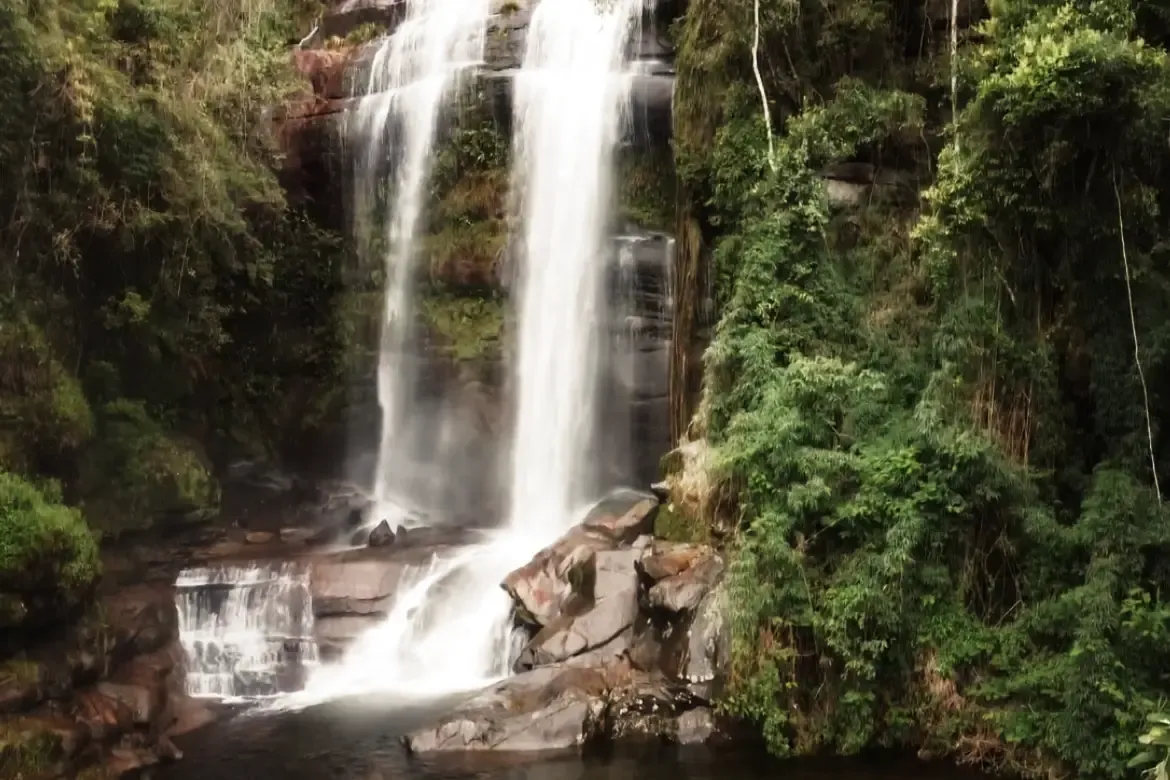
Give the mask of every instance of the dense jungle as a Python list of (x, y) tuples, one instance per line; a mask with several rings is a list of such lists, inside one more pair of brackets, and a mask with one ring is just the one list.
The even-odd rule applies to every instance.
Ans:
[[(627, 208), (677, 236), (669, 413), (674, 450), (661, 463), (671, 494), (657, 527), (668, 538), (716, 544), (728, 554), (734, 666), (720, 709), (754, 726), (777, 756), (848, 755), (888, 747), (1022, 777), (1166, 777), (1170, 740), (1170, 582), (1170, 425), (1170, 5), (1154, 0), (689, 0), (664, 6), (677, 59), (672, 161), (619, 169)], [(348, 378), (364, 358), (362, 304), (379, 279), (355, 281), (354, 251), (332, 209), (299, 189), (282, 136), (282, 110), (312, 97), (288, 53), (323, 10), (311, 0), (0, 0), (0, 280), (0, 653), (0, 675), (21, 675), (20, 648), (47, 630), (91, 618), (102, 577), (99, 549), (130, 533), (215, 522), (225, 468), (246, 457), (317, 470), (343, 453)], [(431, 236), (432, 263), (467, 269), (461, 285), (437, 285), (426, 310), (457, 360), (497, 350), (503, 316), (480, 280), (504, 241), (499, 137), (473, 127), (452, 136), (431, 188), (459, 228)]]

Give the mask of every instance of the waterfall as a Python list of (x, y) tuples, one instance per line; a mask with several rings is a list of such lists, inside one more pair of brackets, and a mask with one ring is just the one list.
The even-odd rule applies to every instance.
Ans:
[[(511, 601), (500, 586), (502, 579), (577, 520), (587, 499), (596, 498), (599, 485), (587, 463), (595, 426), (598, 365), (608, 328), (603, 287), (608, 262), (612, 155), (623, 124), (629, 82), (621, 68), (632, 31), (641, 18), (644, 0), (543, 0), (532, 13), (522, 68), (515, 80), (514, 201), (521, 206), (520, 258), (519, 348), (511, 513), (507, 524), (486, 541), (413, 570), (400, 588), (386, 620), (357, 639), (338, 665), (317, 669), (303, 691), (284, 699), (279, 706), (302, 706), (341, 695), (384, 691), (412, 695), (473, 689), (510, 672)], [(390, 358), (402, 345), (403, 311), (409, 300), (402, 275), (410, 254), (409, 238), (418, 214), (424, 140), (434, 134), (436, 105), (444, 93), (435, 86), (414, 106), (401, 108), (407, 125), (391, 244), (399, 275), (388, 284), (379, 385), (383, 409), (398, 410), (401, 365)], [(397, 427), (392, 413), (384, 425), (379, 470), (379, 502), (391, 498), (386, 480)], [(438, 34), (406, 31), (423, 45), (440, 47), (447, 55), (426, 54), (430, 64), (450, 63), (452, 48), (444, 36), (456, 25), (447, 20)]]
[(187, 569), (180, 574), (175, 585), (180, 638), (186, 661), (186, 693), (195, 696), (236, 697), (269, 695), (299, 687), (301, 672), (317, 663), (317, 647), (313, 637), (313, 616), (307, 569), (294, 563)]
[[(360, 250), (366, 257), (384, 257), (383, 307), (377, 371), (377, 394), (382, 419), (374, 481), (374, 521), (411, 524), (411, 516), (405, 512), (402, 477), (412, 471), (411, 453), (402, 432), (410, 413), (408, 393), (414, 378), (408, 351), (414, 313), (412, 305), (416, 243), (434, 141), (443, 104), (459, 73), (482, 61), (488, 0), (408, 0), (404, 21), (380, 45), (369, 68), (365, 94), (353, 115), (350, 135), (356, 146), (354, 221)], [(393, 170), (394, 186), (387, 194), (383, 184)]]
[(597, 387), (604, 328), (604, 288), (611, 200), (612, 157), (622, 129), (630, 82), (621, 71), (633, 28), (641, 19), (646, 0), (543, 0), (532, 15), (524, 61), (515, 92), (514, 175), (522, 211), (519, 323), (519, 359), (509, 528), (529, 540), (550, 540), (566, 528), (575, 508), (598, 490), (593, 466)]

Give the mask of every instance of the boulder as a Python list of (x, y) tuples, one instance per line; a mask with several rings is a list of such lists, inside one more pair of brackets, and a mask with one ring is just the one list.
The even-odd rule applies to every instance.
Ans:
[(686, 629), (681, 656), (677, 665), (677, 675), (687, 686), (692, 695), (706, 702), (712, 702), (720, 695), (728, 677), (731, 659), (730, 627), (727, 622), (726, 590), (717, 586), (700, 603)]
[(652, 608), (662, 609), (675, 614), (693, 611), (719, 581), (724, 571), (723, 561), (718, 555), (708, 549), (706, 553), (695, 558), (689, 567), (679, 573), (660, 580), (651, 587), (647, 595), (648, 605)]
[(368, 543), (372, 547), (383, 547), (394, 543), (395, 539), (395, 534), (391, 529), (388, 521), (382, 520), (370, 533)]
[(478, 750), (494, 750), (504, 752), (527, 752), (578, 748), (604, 735), (607, 695), (613, 681), (605, 670), (548, 667), (512, 677), (470, 699), (436, 724), (413, 732), (403, 740), (412, 753)]
[(676, 732), (675, 739), (679, 745), (696, 745), (708, 743), (716, 733), (716, 725), (714, 715), (710, 709), (705, 707), (696, 707), (679, 715), (676, 722)]
[(593, 514), (581, 524), (581, 528), (601, 534), (617, 545), (631, 544), (641, 535), (652, 533), (656, 514), (659, 506), (657, 499), (650, 497), (639, 501), (621, 515), (603, 512)]
[(587, 604), (592, 601), (595, 576), (595, 554), (600, 549), (605, 550), (611, 545), (605, 540), (591, 537), (577, 528), (537, 554), (527, 565), (507, 575), (502, 584), (517, 606), (517, 618), (523, 622), (541, 628), (550, 625), (571, 607)]
[(699, 558), (711, 554), (710, 549), (704, 546), (658, 541), (653, 541), (649, 550), (639, 561), (639, 572), (650, 582), (655, 583), (663, 579), (677, 575), (690, 568)]

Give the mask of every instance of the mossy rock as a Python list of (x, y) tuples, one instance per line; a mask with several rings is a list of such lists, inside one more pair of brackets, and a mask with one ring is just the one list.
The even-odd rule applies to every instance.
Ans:
[(490, 220), (466, 224), (457, 224), (424, 239), (424, 249), (431, 283), (450, 289), (485, 291), (497, 289), (500, 285), (499, 261), (507, 242), (507, 230), (503, 220)]
[(473, 297), (462, 297), (449, 294), (432, 294), (422, 299), (421, 306), (424, 320), (435, 338), (440, 352), (457, 361), (464, 361), (495, 358), (499, 356), (504, 318), (503, 306), (499, 300)]
[(628, 148), (619, 155), (615, 173), (620, 216), (646, 230), (672, 232), (675, 218), (675, 177), (673, 163), (668, 150), (648, 151)]
[(67, 756), (70, 728), (63, 722), (31, 717), (21, 717), (0, 722), (0, 777), (30, 779), (51, 776)]
[(0, 323), (0, 419), (7, 424), (0, 426), (0, 467), (23, 472), (30, 472), (39, 460), (75, 450), (83, 445), (93, 434), (93, 417), (79, 380), (63, 367), (42, 330), (24, 318)]
[(115, 534), (120, 531), (145, 528), (167, 518), (208, 518), (217, 512), (220, 496), (219, 486), (200, 454), (192, 444), (168, 432), (150, 416), (141, 402), (120, 399), (107, 405), (102, 409), (100, 442), (91, 448), (83, 464), (82, 478), (83, 504), (90, 522), (102, 532)]

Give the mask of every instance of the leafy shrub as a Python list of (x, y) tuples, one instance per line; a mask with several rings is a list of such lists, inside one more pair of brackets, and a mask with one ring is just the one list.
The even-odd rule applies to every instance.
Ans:
[(60, 495), (47, 495), (17, 475), (0, 471), (0, 591), (54, 606), (69, 606), (78, 602), (99, 575), (99, 565), (97, 545), (80, 512), (60, 504)]
[(147, 527), (158, 520), (173, 516), (205, 515), (212, 513), (218, 505), (219, 495), (218, 485), (194, 449), (168, 433), (151, 417), (142, 402), (120, 399), (109, 403), (102, 409), (100, 423), (102, 447), (93, 449), (85, 461), (82, 478), (83, 502), (92, 521), (101, 531), (115, 533), (123, 529)]

